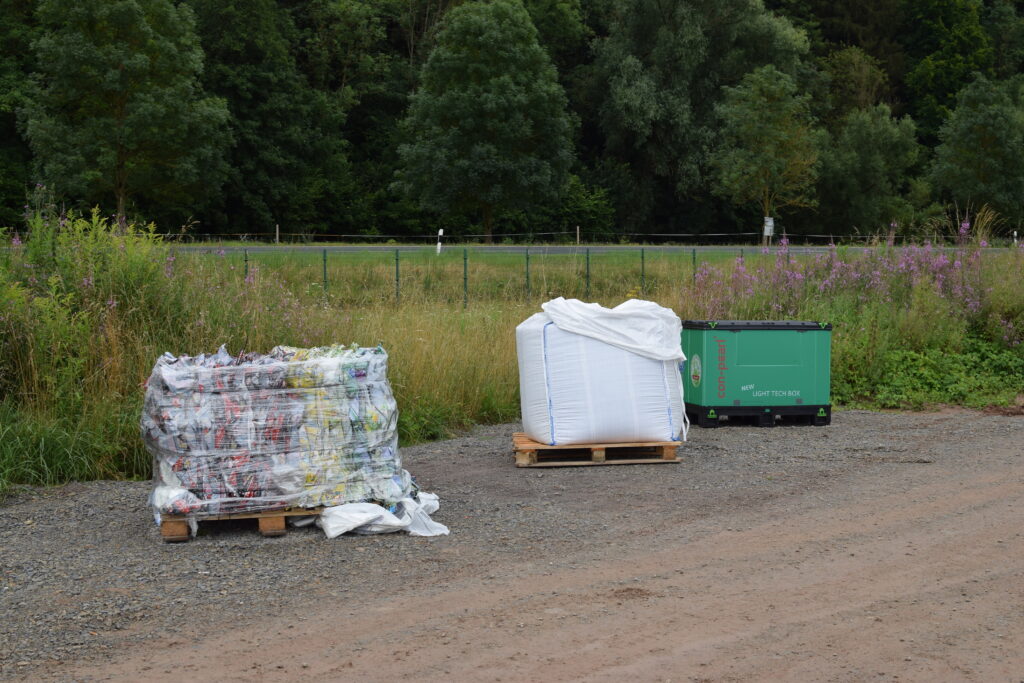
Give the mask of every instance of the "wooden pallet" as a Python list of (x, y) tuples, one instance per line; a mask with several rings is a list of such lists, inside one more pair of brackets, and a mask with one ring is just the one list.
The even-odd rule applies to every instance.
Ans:
[(676, 463), (681, 462), (675, 454), (680, 442), (663, 441), (651, 442), (587, 444), (578, 444), (562, 446), (552, 446), (534, 441), (523, 433), (514, 433), (513, 438), (516, 467), (544, 467)]
[[(258, 519), (258, 530), (264, 536), (280, 536), (286, 534), (286, 518), (290, 516), (302, 516), (315, 515), (321, 513), (321, 508), (287, 508), (272, 511), (222, 514), (205, 516), (197, 516), (197, 521), (201, 523), (212, 520)], [(162, 515), (160, 529), (162, 539), (166, 542), (181, 542), (190, 540), (188, 517), (180, 515)]]

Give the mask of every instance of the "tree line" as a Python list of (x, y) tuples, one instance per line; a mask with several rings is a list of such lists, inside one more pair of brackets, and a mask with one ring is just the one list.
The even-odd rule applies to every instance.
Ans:
[(581, 228), (589, 237), (646, 239), (659, 235), (751, 232), (771, 215), (791, 234), (912, 233), (942, 219), (951, 205), (970, 212), (987, 205), (1015, 228), (1024, 218), (1024, 2), (1013, 0), (280, 0), (0, 0), (0, 226), (18, 227), (25, 213), (46, 204), (82, 209), (96, 206), (122, 220), (154, 220), (163, 231), (212, 234), (281, 233), (412, 236), (432, 233), (543, 236)]

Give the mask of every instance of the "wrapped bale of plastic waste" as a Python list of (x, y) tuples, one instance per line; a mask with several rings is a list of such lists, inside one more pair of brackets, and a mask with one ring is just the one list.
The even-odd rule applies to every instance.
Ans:
[(229, 355), (223, 347), (215, 354), (192, 357), (165, 354), (158, 359), (147, 382), (141, 425), (142, 438), (153, 457), (155, 485), (150, 498), (155, 514), (178, 514), (198, 519), (208, 515), (265, 511), (293, 507), (317, 508), (371, 502), (393, 510), (400, 501), (416, 498), (415, 485), (401, 463), (397, 446), (397, 406), (387, 378), (387, 354), (384, 349), (335, 346), (307, 349), (278, 346), (268, 354)]
[(560, 297), (542, 305), (543, 312), (535, 314), (515, 328), (524, 432), (536, 442), (554, 445), (685, 440), (688, 426), (684, 408), (683, 385), (679, 365), (685, 358), (680, 345), (681, 322), (674, 312), (650, 301), (630, 300), (612, 309)]

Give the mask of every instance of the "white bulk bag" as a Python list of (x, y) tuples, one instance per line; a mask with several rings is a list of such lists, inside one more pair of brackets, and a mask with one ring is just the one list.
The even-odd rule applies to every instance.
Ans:
[(683, 404), (683, 388), (678, 365), (685, 357), (680, 348), (681, 321), (672, 311), (649, 301), (630, 300), (613, 309), (559, 297), (542, 305), (544, 312), (533, 315), (516, 328), (523, 425), (527, 435), (536, 441), (551, 445), (653, 441), (677, 441), (686, 438), (687, 424)]

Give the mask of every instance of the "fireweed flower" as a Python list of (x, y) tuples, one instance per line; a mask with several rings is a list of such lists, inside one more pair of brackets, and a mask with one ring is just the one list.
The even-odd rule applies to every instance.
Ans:
[(971, 226), (969, 219), (965, 218), (961, 223), (959, 228), (958, 235), (958, 243), (962, 244), (968, 240)]

